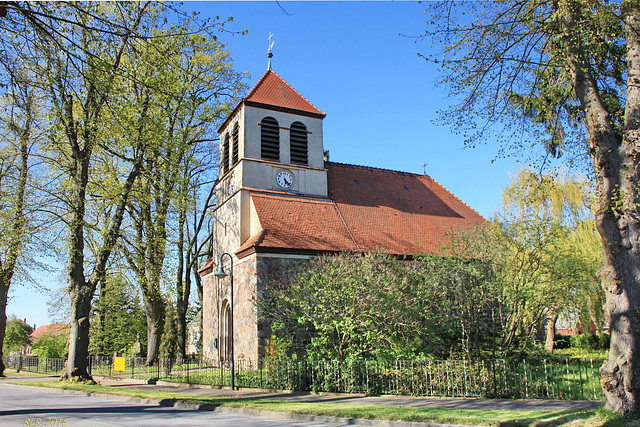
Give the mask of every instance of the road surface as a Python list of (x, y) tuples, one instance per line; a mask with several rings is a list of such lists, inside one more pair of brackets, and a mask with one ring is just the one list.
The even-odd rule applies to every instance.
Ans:
[(104, 426), (204, 426), (213, 425), (217, 427), (275, 427), (280, 426), (297, 427), (338, 426), (341, 424), (326, 424), (313, 421), (304, 421), (288, 420), (228, 413), (191, 410), (130, 402), (125, 402), (92, 397), (64, 394), (53, 391), (0, 384), (0, 426), (63, 426), (67, 427)]

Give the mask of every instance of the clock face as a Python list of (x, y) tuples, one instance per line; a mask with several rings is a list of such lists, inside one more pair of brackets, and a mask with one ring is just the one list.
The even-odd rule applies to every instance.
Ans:
[(276, 182), (281, 188), (288, 189), (292, 187), (294, 181), (293, 176), (291, 172), (284, 170), (282, 170), (277, 173), (276, 178)]

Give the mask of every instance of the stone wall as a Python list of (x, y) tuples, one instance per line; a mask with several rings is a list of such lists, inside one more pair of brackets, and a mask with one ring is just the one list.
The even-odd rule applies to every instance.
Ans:
[[(259, 255), (253, 254), (234, 265), (234, 353), (236, 359), (247, 359), (256, 360), (264, 356), (264, 347), (270, 335), (269, 325), (258, 322), (257, 300), (266, 286), (270, 283), (287, 283), (290, 270), (303, 263), (308, 263), (308, 257), (291, 255), (276, 256), (272, 255)], [(230, 278), (218, 279), (212, 274), (208, 274), (203, 280), (203, 357), (207, 360), (218, 361), (220, 357), (218, 351), (220, 346), (219, 339), (219, 312), (224, 300), (230, 297)]]
[[(234, 265), (234, 305), (233, 309), (234, 317), (234, 353), (236, 359), (258, 359), (258, 351), (257, 322), (255, 299), (256, 291), (255, 257), (250, 257)], [(219, 327), (220, 323), (219, 315), (223, 302), (230, 299), (230, 278), (218, 279), (212, 273), (203, 278), (203, 357), (207, 360), (216, 361), (220, 359), (219, 349), (220, 345), (219, 339), (220, 335)]]

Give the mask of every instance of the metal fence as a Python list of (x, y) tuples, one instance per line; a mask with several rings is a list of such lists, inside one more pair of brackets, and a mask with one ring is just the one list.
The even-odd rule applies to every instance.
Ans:
[[(531, 398), (577, 400), (604, 400), (600, 384), (599, 369), (603, 361), (595, 359), (542, 359), (517, 361), (497, 360), (362, 361), (257, 361), (239, 360), (235, 362), (235, 386), (244, 388), (401, 395), (455, 397)], [(156, 380), (227, 387), (231, 385), (231, 365), (198, 360), (184, 359), (161, 359), (149, 364), (146, 358), (124, 358), (124, 364), (115, 369), (114, 358), (109, 356), (90, 356), (88, 365), (90, 374), (117, 377), (135, 378), (149, 381)], [(22, 357), (21, 369), (27, 371), (59, 374), (64, 368), (64, 359), (43, 359)], [(10, 361), (4, 365), (15, 368), (18, 361)]]
[(57, 358), (40, 358), (36, 356), (29, 356), (12, 355), (8, 356), (3, 356), (3, 360), (5, 367), (22, 371), (46, 374), (49, 375), (60, 375), (64, 371), (66, 360)]

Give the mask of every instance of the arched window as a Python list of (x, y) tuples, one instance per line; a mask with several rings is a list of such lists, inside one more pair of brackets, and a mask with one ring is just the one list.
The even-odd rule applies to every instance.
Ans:
[(279, 124), (273, 117), (265, 117), (261, 122), (261, 158), (267, 160), (280, 161), (279, 130)]
[(293, 122), (290, 128), (290, 157), (292, 163), (307, 165), (308, 163), (308, 135), (306, 126), (300, 122)]
[(234, 126), (232, 133), (232, 167), (239, 162), (239, 125), (237, 122)]
[(223, 138), (221, 158), (220, 161), (220, 175), (224, 175), (229, 169), (229, 136), (227, 132)]
[(222, 305), (220, 319), (220, 357), (221, 361), (229, 361), (231, 358), (232, 339), (231, 316), (231, 308), (228, 300), (225, 300)]

